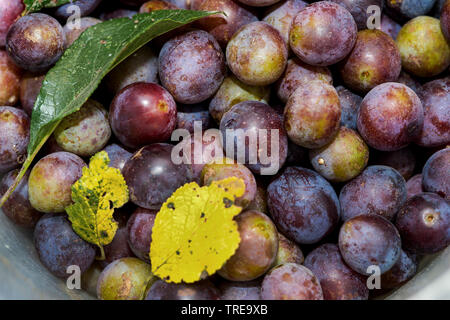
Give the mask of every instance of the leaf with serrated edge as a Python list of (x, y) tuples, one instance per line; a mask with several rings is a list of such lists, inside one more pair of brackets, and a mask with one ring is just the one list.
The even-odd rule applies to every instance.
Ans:
[(245, 193), (245, 185), (242, 179), (233, 177), (223, 180), (214, 182), (208, 186), (201, 187), (195, 182), (187, 184), (178, 189), (162, 206), (156, 217), (152, 232), (152, 238), (150, 256), (153, 273), (165, 281), (178, 283), (183, 282), (190, 283), (200, 280), (204, 274), (212, 275), (221, 268), (226, 261), (233, 255), (239, 246), (240, 240), (237, 223), (232, 219), (241, 212), (242, 208), (234, 205), (234, 200)]

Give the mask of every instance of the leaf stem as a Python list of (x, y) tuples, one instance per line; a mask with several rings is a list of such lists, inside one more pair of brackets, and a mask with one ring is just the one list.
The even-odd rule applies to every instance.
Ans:
[(107, 258), (106, 257), (104, 249), (102, 245), (98, 245), (98, 246), (100, 249), (100, 253), (101, 253), (100, 257), (97, 257), (96, 260), (103, 261)]

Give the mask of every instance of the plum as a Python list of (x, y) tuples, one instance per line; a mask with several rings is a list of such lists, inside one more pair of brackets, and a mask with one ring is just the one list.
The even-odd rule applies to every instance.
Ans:
[(350, 12), (354, 19), (356, 23), (359, 30), (367, 29), (367, 23), (369, 16), (367, 9), (371, 6), (378, 6), (381, 10), (383, 7), (383, 0), (330, 0), (346, 8)]
[(65, 48), (67, 48), (71, 46), (79, 37), (84, 31), (90, 27), (102, 22), (102, 20), (90, 17), (84, 17), (79, 19), (79, 25), (77, 25), (73, 23), (67, 23), (63, 28), (65, 35)]
[(22, 0), (0, 0), (0, 47), (4, 47), (6, 42), (6, 36), (9, 29), (12, 24), (18, 19), (25, 8)]
[(261, 300), (260, 294), (261, 290), (261, 286), (260, 281), (240, 282), (223, 281), (219, 285), (219, 289), (221, 293), (220, 300)]
[(103, 151), (107, 152), (108, 156), (110, 160), (109, 166), (117, 169), (122, 170), (126, 162), (130, 157), (131, 159), (132, 154), (120, 146), (116, 144), (111, 144), (106, 147)]
[(20, 91), (20, 83), (22, 74), (22, 70), (18, 67), (15, 64), (10, 58), (6, 52), (7, 51), (0, 50), (0, 106), (14, 106), (19, 101)]
[(408, 180), (406, 184), (407, 190), (407, 199), (409, 199), (416, 195), (417, 195), (424, 192), (422, 185), (422, 178), (423, 180), (422, 174), (417, 174), (412, 177)]
[(273, 266), (274, 267), (287, 263), (295, 263), (301, 265), (304, 261), (304, 257), (303, 253), (299, 247), (292, 241), (288, 239), (280, 233), (278, 233), (278, 239), (279, 239), (277, 256)]
[(20, 101), (22, 109), (31, 117), (34, 106), (41, 89), (45, 76), (45, 74), (39, 73), (34, 73), (26, 72), (23, 76), (20, 82)]
[(423, 176), (423, 180), (422, 184), (425, 191), (435, 193), (444, 198), (450, 201), (450, 148), (447, 147), (435, 153), (429, 158), (424, 167), (422, 172)]
[(127, 228), (128, 242), (131, 249), (134, 254), (143, 261), (150, 262), (150, 248), (152, 236), (152, 230), (156, 217), (157, 211), (141, 208), (137, 208), (133, 213), (129, 219), (127, 223)]
[(167, 283), (161, 280), (157, 280), (156, 282), (152, 284), (146, 296), (145, 300), (219, 300), (220, 294), (219, 290), (208, 280), (204, 280), (194, 283), (189, 284), (181, 283), (177, 284), (173, 283)]
[(124, 226), (120, 226), (117, 230), (115, 235), (111, 243), (103, 247), (104, 249), (105, 259), (98, 262), (104, 269), (111, 263), (119, 259), (129, 257), (134, 257), (133, 251), (131, 249), (128, 243), (128, 229)]
[(336, 87), (337, 94), (338, 93), (342, 111), (341, 118), (341, 126), (344, 126), (350, 129), (357, 130), (357, 117), (360, 106), (363, 98), (342, 86)]

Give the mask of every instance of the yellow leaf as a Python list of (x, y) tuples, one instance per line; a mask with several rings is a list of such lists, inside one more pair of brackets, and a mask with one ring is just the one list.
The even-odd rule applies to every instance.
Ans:
[(177, 190), (163, 205), (156, 217), (152, 233), (150, 256), (153, 273), (168, 282), (178, 283), (183, 282), (190, 283), (200, 280), (205, 273), (211, 275), (221, 268), (226, 261), (234, 254), (240, 244), (240, 238), (237, 225), (233, 218), (241, 212), (242, 208), (234, 205), (235, 199), (243, 195), (245, 191), (245, 185), (243, 180), (233, 177), (221, 181), (213, 182), (210, 186), (200, 187), (194, 182), (185, 185)]
[(109, 158), (106, 152), (102, 151), (93, 156), (90, 161), (89, 167), (84, 167), (82, 176), (72, 187), (72, 199), (74, 203), (65, 209), (75, 232), (83, 239), (88, 242), (98, 245), (102, 251), (103, 257), (103, 246), (112, 242), (118, 227), (117, 223), (113, 218), (114, 208), (119, 208), (128, 202), (129, 196), (127, 185), (119, 169), (109, 167)]

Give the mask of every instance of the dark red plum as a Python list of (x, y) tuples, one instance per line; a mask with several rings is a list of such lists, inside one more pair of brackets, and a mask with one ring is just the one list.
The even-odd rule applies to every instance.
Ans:
[(306, 7), (307, 3), (301, 0), (286, 0), (288, 1), (283, 1), (269, 8), (267, 14), (262, 20), (270, 24), (279, 31), (283, 38), (286, 44), (289, 45), (289, 33), (294, 19), (297, 14), (301, 10)]
[(279, 79), (283, 72), (286, 66), (288, 55), (288, 49), (279, 31), (266, 22), (253, 22), (242, 27), (235, 33), (229, 42), (226, 51), (226, 57), (228, 66), (236, 77), (243, 82), (249, 85), (260, 86), (265, 86), (273, 83)]
[(407, 199), (409, 199), (416, 195), (417, 195), (424, 192), (422, 185), (422, 178), (423, 180), (422, 174), (417, 174), (409, 179), (406, 184), (407, 190)]
[(37, 162), (31, 171), (28, 182), (28, 188), (30, 203), (36, 210), (47, 213), (53, 213), (64, 212), (65, 208), (72, 203), (71, 192), (71, 187), (82, 175), (82, 168), (87, 165), (81, 158), (74, 154), (66, 152), (57, 152), (46, 156)]
[(46, 74), (34, 73), (26, 72), (22, 78), (20, 84), (20, 101), (22, 109), (31, 117), (33, 109), (41, 88)]
[(252, 22), (258, 21), (258, 18), (254, 14), (242, 7), (232, 0), (203, 0), (197, 9), (201, 11), (220, 12), (226, 13), (225, 15), (221, 14), (200, 19), (197, 23), (199, 27), (214, 36), (222, 48), (226, 48), (229, 41), (236, 31), (243, 26)]
[(319, 281), (311, 271), (305, 267), (294, 263), (288, 263), (274, 268), (264, 277), (261, 288), (261, 296), (262, 300), (323, 300), (323, 293)]
[(284, 123), (289, 139), (296, 144), (306, 148), (319, 148), (324, 146), (331, 142), (339, 131), (341, 116), (341, 108), (338, 94), (333, 86), (321, 80), (314, 80), (299, 86), (289, 98), (284, 110)]
[(55, 10), (54, 15), (54, 16), (58, 18), (58, 19), (65, 20), (72, 16), (75, 12), (71, 6), (75, 5), (79, 8), (79, 12), (81, 17), (84, 17), (90, 15), (99, 5), (102, 1), (103, 0), (78, 0), (71, 3), (60, 6)]
[(334, 182), (344, 182), (352, 179), (361, 173), (367, 165), (369, 158), (369, 148), (357, 132), (346, 127), (341, 127), (335, 139), (329, 144), (321, 148), (309, 150), (309, 154), (310, 160), (315, 170), (328, 180)]
[(446, 200), (433, 193), (423, 193), (410, 198), (404, 205), (399, 212), (395, 223), (401, 235), (404, 248), (416, 254), (432, 254), (441, 251), (450, 245), (450, 203)]
[(355, 271), (363, 275), (371, 274), (368, 269), (371, 266), (378, 266), (382, 275), (395, 265), (400, 257), (401, 251), (401, 241), (399, 233), (393, 224), (381, 216), (377, 215), (360, 215), (346, 221), (341, 228), (339, 235), (339, 248), (345, 262)]
[[(13, 222), (18, 225), (29, 228), (33, 228), (42, 215), (43, 214), (39, 212), (32, 207), (29, 201), (28, 194), (28, 181), (29, 173), (27, 173), (20, 182), (16, 189), (6, 201), (2, 207), (2, 212)], [(18, 168), (17, 170), (10, 171), (10, 172), (3, 176), (0, 182), (0, 195), (5, 194), (8, 189), (12, 186), (19, 172)]]
[(321, 80), (331, 85), (332, 85), (333, 81), (332, 75), (330, 71), (327, 67), (312, 66), (307, 64), (303, 62), (297, 58), (293, 58), (288, 60), (286, 69), (283, 75), (276, 84), (277, 96), (282, 102), (286, 103), (293, 92), (300, 86), (314, 80)]
[(299, 246), (298, 246), (292, 241), (288, 239), (280, 233), (278, 233), (278, 240), (279, 238), (277, 257), (273, 265), (273, 267), (287, 263), (303, 264), (304, 260), (304, 256)]
[(429, 82), (424, 85), (420, 96), (422, 100), (424, 111), (424, 120), (422, 132), (416, 141), (417, 144), (424, 147), (436, 147), (443, 146), (450, 143), (450, 77), (449, 77)]
[(441, 13), (440, 19), (441, 29), (446, 39), (450, 41), (450, 1), (445, 1)]
[(245, 101), (234, 106), (221, 118), (220, 127), (224, 140), (223, 146), (227, 157), (236, 159), (240, 163), (245, 163), (254, 173), (266, 175), (273, 175), (284, 165), (287, 156), (288, 140), (283, 124), (281, 116), (267, 104), (261, 102), (251, 101)]
[(392, 289), (400, 286), (405, 283), (413, 277), (416, 273), (418, 269), (417, 257), (410, 253), (406, 252), (402, 249), (400, 257), (396, 264), (388, 271), (382, 275), (381, 280), (381, 289)]
[(424, 119), (424, 114), (422, 104), (419, 98), (413, 90), (402, 84), (390, 82), (379, 85), (371, 90), (362, 101), (358, 115), (357, 124), (358, 130), (367, 144), (375, 149), (382, 151), (394, 151), (399, 150), (405, 147), (415, 140), (422, 130)]
[(20, 166), (24, 162), (29, 141), (30, 129), (30, 119), (24, 111), (13, 107), (0, 107), (0, 174), (5, 173)]
[(112, 70), (107, 76), (106, 80), (106, 84), (111, 93), (116, 94), (121, 90), (127, 86), (137, 82), (145, 82), (158, 83), (158, 57), (149, 46), (144, 46), (129, 57)]
[(392, 220), (406, 200), (407, 195), (406, 186), (406, 182), (399, 172), (392, 168), (384, 166), (370, 166), (357, 177), (345, 185), (342, 189), (339, 197), (342, 213), (342, 220), (346, 221), (358, 215), (376, 214), (382, 216), (387, 219)]
[(364, 279), (361, 275), (354, 271), (346, 265), (340, 253), (338, 245), (332, 244), (325, 244), (320, 246), (308, 254), (305, 261), (305, 266), (313, 272), (320, 282), (325, 300), (367, 300), (369, 296), (369, 292)]
[(407, 73), (403, 71), (400, 74), (400, 75), (396, 82), (401, 83), (411, 88), (420, 98), (423, 88), (421, 84), (418, 80)]
[(25, 8), (22, 0), (0, 0), (0, 47), (4, 47), (6, 42), (6, 36), (9, 29), (12, 24), (18, 19)]
[(342, 111), (341, 118), (341, 125), (351, 129), (356, 130), (357, 128), (357, 117), (361, 102), (362, 102), (363, 98), (358, 95), (353, 93), (349, 90), (342, 86), (338, 86), (336, 90), (339, 96), (340, 103)]
[(79, 25), (76, 25), (72, 23), (67, 23), (63, 28), (65, 35), (65, 48), (67, 48), (71, 46), (79, 37), (84, 31), (90, 27), (102, 22), (102, 20), (90, 17), (84, 17), (79, 20)]
[(357, 38), (355, 46), (348, 57), (339, 65), (339, 71), (343, 81), (347, 87), (358, 92), (365, 93), (382, 83), (396, 81), (400, 74), (401, 70), (401, 61), (400, 54), (393, 39), (382, 31), (375, 29), (370, 30), (365, 30), (358, 32)]
[(172, 161), (171, 156), (173, 147), (170, 144), (153, 144), (145, 147), (136, 152), (125, 164), (122, 172), (128, 186), (130, 194), (130, 200), (137, 205), (144, 208), (158, 210), (163, 203), (170, 197), (175, 190), (191, 180), (191, 173), (189, 167), (183, 164), (175, 165)]
[(141, 208), (137, 208), (129, 219), (127, 224), (128, 236), (128, 242), (132, 251), (137, 257), (146, 262), (150, 262), (150, 256), (149, 258), (152, 233), (152, 229), (156, 218), (157, 211)]
[(219, 285), (219, 289), (221, 293), (220, 300), (261, 300), (261, 285), (260, 281), (240, 282), (223, 281)]
[(110, 111), (110, 121), (112, 129), (116, 137), (127, 147), (134, 148), (157, 142), (163, 142), (169, 139), (176, 125), (177, 115), (176, 103), (170, 93), (162, 87), (153, 83), (138, 82), (130, 85), (121, 90), (116, 96), (111, 104)]
[(388, 15), (384, 14), (382, 14), (380, 23), (380, 27), (379, 30), (383, 31), (393, 39), (395, 40), (401, 28), (401, 25), (396, 22), (389, 17)]
[(225, 58), (221, 49), (214, 37), (205, 31), (200, 30), (198, 31), (190, 31), (173, 38), (165, 44), (161, 50), (159, 57), (159, 68), (161, 83), (173, 96), (177, 102), (187, 104), (195, 104), (203, 101), (214, 95), (222, 83), (226, 74)]
[(411, 147), (407, 147), (397, 151), (387, 152), (377, 152), (374, 157), (374, 163), (378, 165), (382, 165), (394, 168), (407, 180), (412, 176), (416, 168), (417, 160), (414, 152)]
[(299, 12), (294, 19), (290, 32), (290, 46), (294, 53), (303, 61), (309, 64), (319, 66), (328, 66), (337, 63), (346, 57), (351, 51), (356, 42), (357, 34), (357, 27), (355, 21), (349, 11), (342, 6), (328, 1), (319, 1), (308, 6)]
[(444, 149), (437, 152), (430, 157), (426, 163), (423, 169), (423, 187), (425, 191), (435, 193), (449, 201), (450, 199), (450, 148), (448, 147)]
[(54, 64), (63, 55), (65, 38), (64, 31), (62, 27), (57, 20), (48, 15), (40, 13), (33, 13), (22, 17), (11, 26), (7, 34), (6, 43), (7, 52), (17, 65), (26, 70), (34, 72), (44, 71)]
[(235, 253), (224, 265), (217, 273), (222, 277), (231, 281), (250, 281), (256, 279), (266, 273), (274, 263), (277, 255), (278, 247), (278, 234), (275, 226), (268, 216), (257, 211), (246, 211), (235, 218), (238, 225), (238, 229), (241, 237), (241, 241), (238, 248)]
[(200, 127), (203, 132), (213, 126), (213, 120), (209, 114), (207, 106), (205, 108), (203, 104), (198, 105), (178, 105), (177, 120), (177, 128), (186, 130), (193, 134), (195, 130), (196, 122), (202, 123)]
[(20, 83), (22, 72), (20, 68), (16, 66), (16, 65), (4, 50), (0, 50), (0, 106), (15, 106), (19, 99), (20, 89)]
[(157, 280), (150, 288), (146, 297), (145, 300), (220, 300), (220, 293), (218, 289), (208, 280), (202, 280), (202, 281), (190, 284), (181, 283), (179, 284), (171, 283), (167, 283), (161, 280)]
[(51, 273), (60, 278), (66, 278), (71, 275), (67, 271), (68, 266), (77, 265), (80, 269), (81, 273), (87, 271), (94, 261), (96, 253), (95, 247), (81, 239), (73, 230), (71, 224), (67, 218), (63, 215), (45, 214), (38, 222), (34, 231), (34, 243), (40, 261)]
[(367, 22), (370, 15), (367, 12), (369, 6), (378, 6), (381, 10), (383, 7), (383, 0), (330, 0), (342, 6), (348, 10), (351, 14), (355, 21), (359, 30), (367, 29)]
[(131, 159), (132, 154), (120, 146), (116, 144), (111, 144), (104, 149), (105, 153), (106, 151), (110, 160), (109, 166), (112, 167), (122, 170), (126, 162), (130, 157)]
[(338, 198), (332, 186), (322, 177), (317, 173), (311, 170), (298, 167), (287, 167), (284, 172), (271, 182), (267, 189), (268, 195), (268, 206), (273, 219), (279, 230), (283, 235), (299, 244), (313, 244), (318, 242), (326, 236), (336, 227), (339, 220), (340, 210)]
[(115, 235), (111, 243), (105, 246), (104, 245), (105, 260), (99, 261), (100, 265), (105, 268), (111, 263), (119, 259), (129, 257), (134, 257), (133, 251), (131, 249), (128, 243), (128, 231), (126, 227), (122, 226), (117, 230)]

